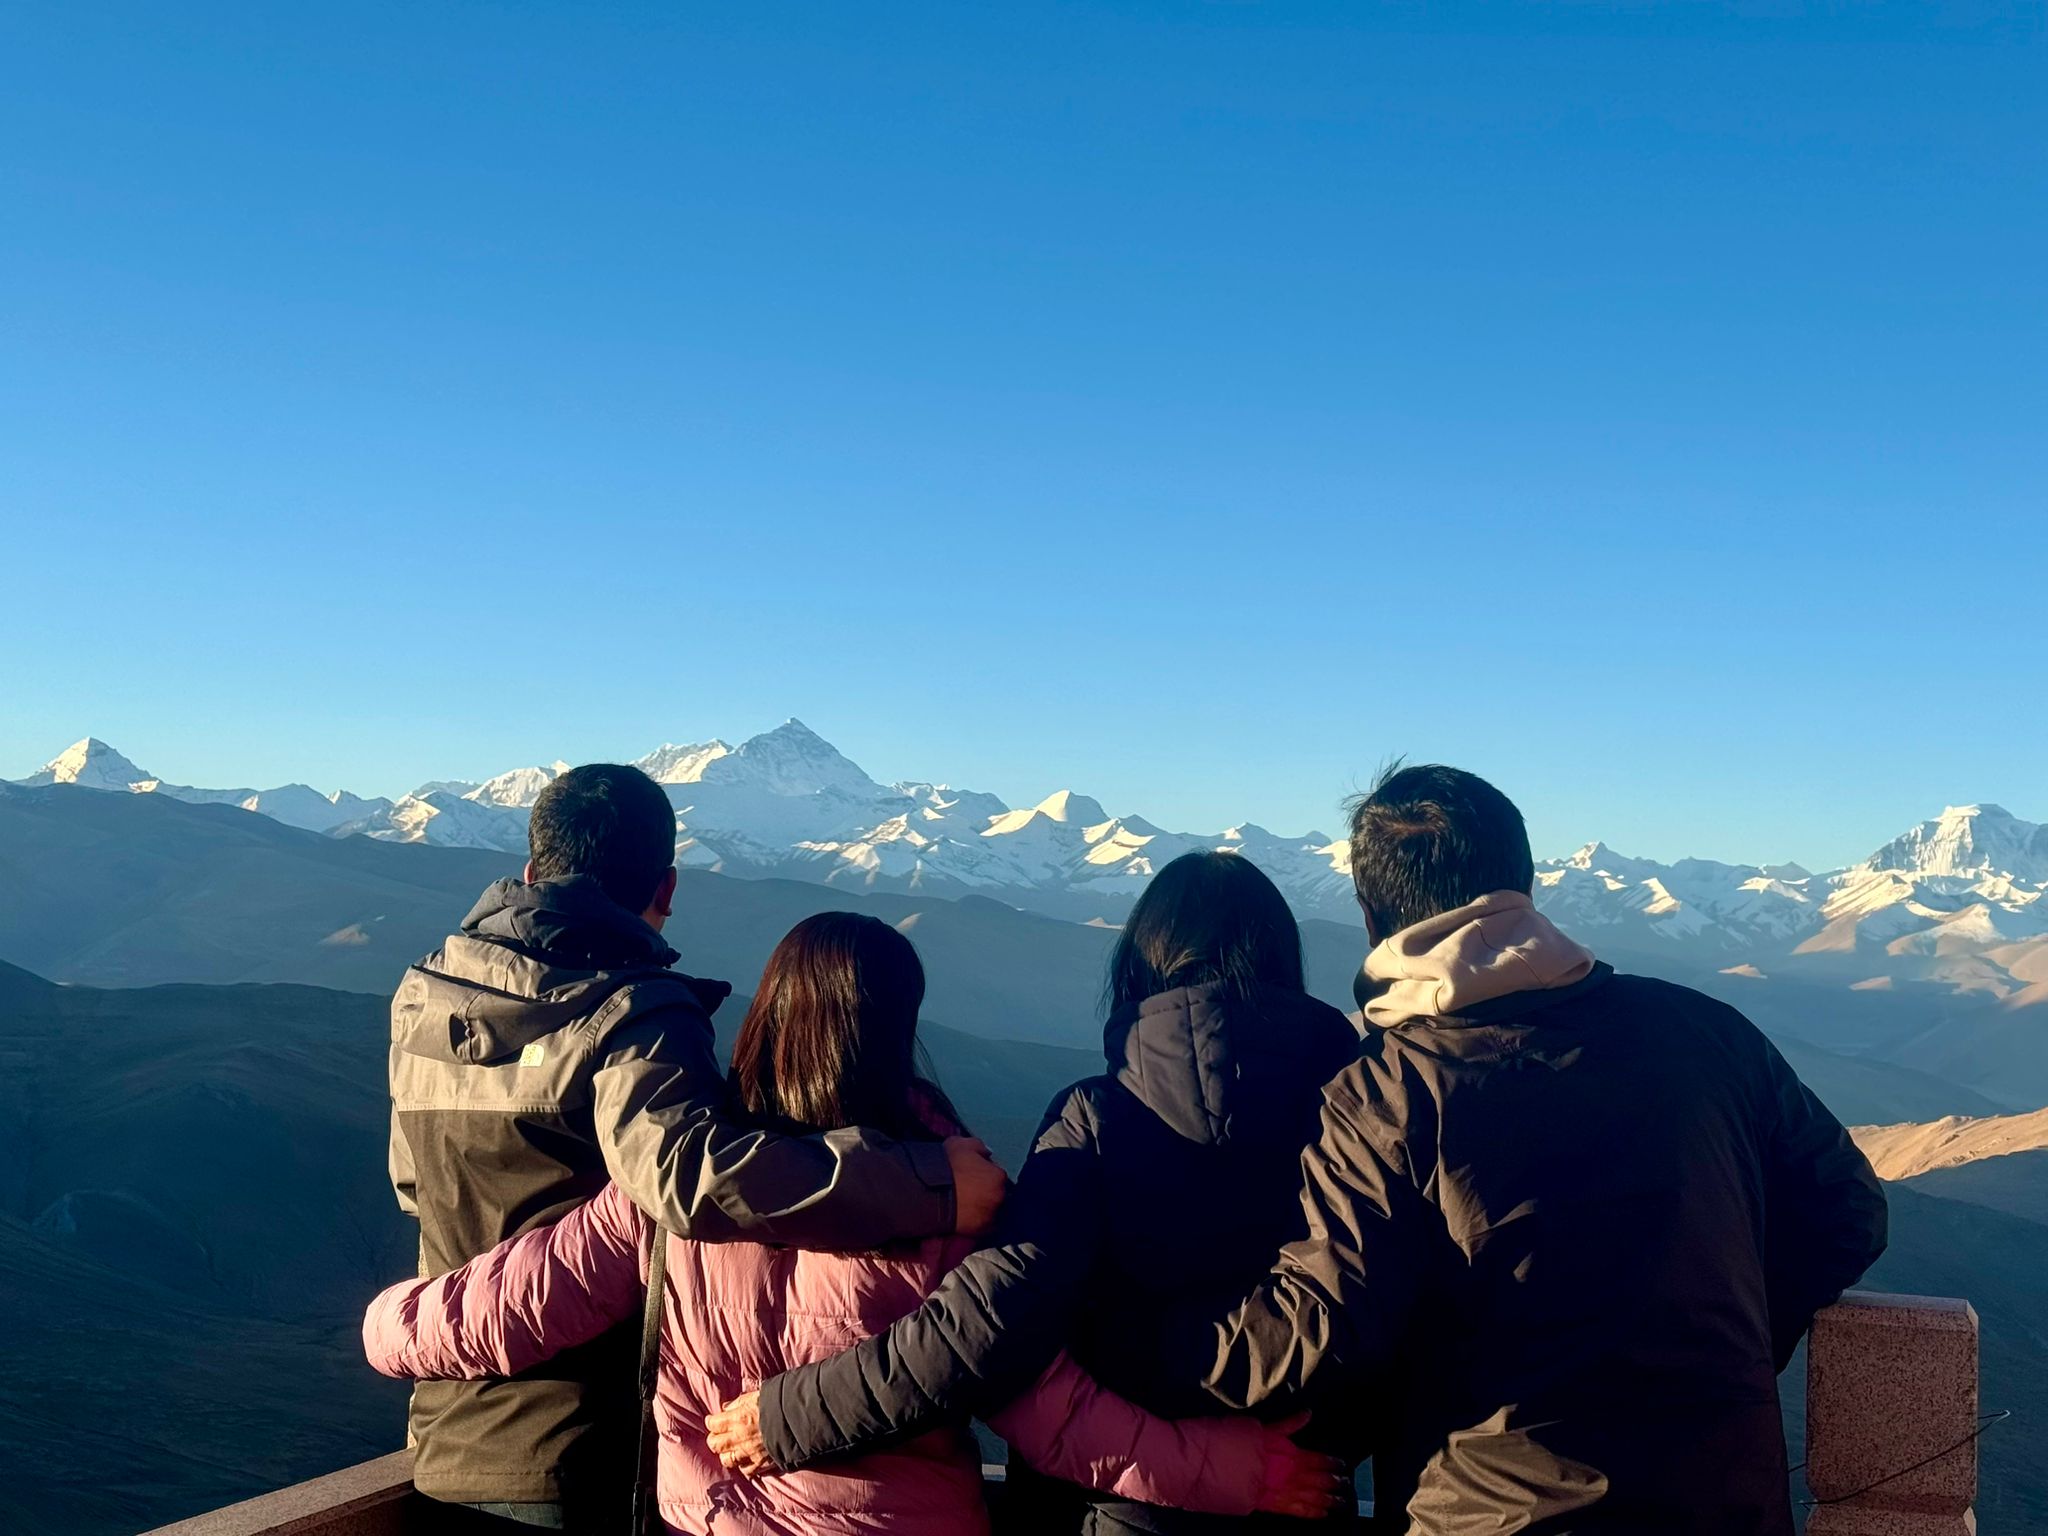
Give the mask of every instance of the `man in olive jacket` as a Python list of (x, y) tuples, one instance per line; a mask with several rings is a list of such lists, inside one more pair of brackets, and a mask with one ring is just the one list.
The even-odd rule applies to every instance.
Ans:
[[(442, 1274), (512, 1236), (556, 1219), (615, 1180), (649, 1215), (676, 1232), (706, 1240), (746, 1237), (812, 1248), (857, 1249), (954, 1230), (985, 1231), (1003, 1194), (1003, 1178), (978, 1143), (902, 1144), (858, 1129), (805, 1138), (769, 1134), (731, 1113), (714, 1052), (711, 1014), (731, 989), (670, 970), (678, 955), (660, 937), (676, 888), (674, 811), (662, 788), (636, 768), (589, 764), (556, 777), (533, 806), (526, 878), (494, 884), (441, 949), (409, 969), (393, 1000), (390, 1171), (401, 1206), (420, 1219), (422, 1274)], [(410, 1410), (417, 1487), (429, 1497), (480, 1506), (504, 1522), (580, 1530), (622, 1527), (633, 1489), (638, 1423), (635, 1323), (509, 1381), (419, 1383)]]
[[(1148, 1342), (1153, 1380), (1203, 1388), (1180, 1408), (1341, 1402), (1381, 1425), (1373, 1452), (1377, 1526), (1437, 1536), (1506, 1532), (1790, 1533), (1791, 1518), (1776, 1379), (1815, 1312), (1859, 1278), (1884, 1248), (1886, 1203), (1865, 1158), (1759, 1031), (1734, 1010), (1681, 986), (1614, 974), (1533, 910), (1533, 865), (1520, 813), (1490, 784), (1457, 770), (1423, 766), (1393, 772), (1353, 808), (1352, 870), (1373, 948), (1357, 987), (1369, 1030), (1364, 1052), (1327, 1087), (1319, 1143), (1304, 1157), (1304, 1235), (1228, 1319), (1164, 1317)], [(917, 1314), (839, 1358), (776, 1379), (715, 1428), (737, 1464), (801, 1466), (997, 1397), (1056, 1338), (1075, 1299), (1065, 1234), (1026, 1171), (1017, 1206), (1029, 1229), (961, 1269)]]

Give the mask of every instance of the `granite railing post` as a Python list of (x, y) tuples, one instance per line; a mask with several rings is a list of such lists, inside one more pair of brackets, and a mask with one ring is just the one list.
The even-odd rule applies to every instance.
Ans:
[(1976, 1529), (1978, 1394), (1978, 1318), (1965, 1300), (1852, 1292), (1816, 1318), (1808, 1342), (1808, 1482), (1816, 1502), (1807, 1529), (1810, 1536), (1970, 1536)]

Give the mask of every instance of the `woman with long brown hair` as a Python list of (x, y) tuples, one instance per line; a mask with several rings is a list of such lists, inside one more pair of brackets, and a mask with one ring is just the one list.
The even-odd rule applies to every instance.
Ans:
[[(953, 1536), (987, 1530), (977, 1450), (962, 1424), (830, 1468), (755, 1481), (727, 1472), (705, 1446), (705, 1418), (724, 1402), (788, 1368), (832, 1355), (913, 1309), (972, 1245), (954, 1237), (866, 1255), (814, 1253), (744, 1242), (713, 1244), (668, 1235), (656, 1417), (659, 1445), (658, 1507), (672, 1532), (857, 1533), (885, 1524), (897, 1536)], [(735, 1044), (731, 1080), (740, 1102), (763, 1124), (811, 1135), (865, 1125), (899, 1138), (937, 1140), (963, 1132), (957, 1113), (917, 1063), (924, 974), (913, 947), (901, 933), (872, 917), (836, 911), (801, 921), (774, 950)], [(373, 1302), (365, 1319), (365, 1348), (377, 1369), (398, 1376), (475, 1379), (516, 1374), (638, 1313), (655, 1228), (614, 1186), (554, 1225), (521, 1235), (444, 1276), (393, 1286)], [(1328, 1468), (1275, 1430), (1246, 1419), (1160, 1420), (1102, 1389), (1062, 1356), (1030, 1391), (991, 1421), (1024, 1459), (1056, 1476), (1118, 1496), (1219, 1513), (1320, 1513), (1328, 1502)]]

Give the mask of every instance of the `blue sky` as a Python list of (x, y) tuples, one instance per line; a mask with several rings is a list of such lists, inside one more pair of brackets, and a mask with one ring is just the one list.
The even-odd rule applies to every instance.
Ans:
[(1524, 802), (1541, 852), (1598, 836), (1634, 853), (1843, 861), (1946, 802), (1988, 798), (2048, 819), (2048, 298), (2048, 48), (2038, 7), (763, 4), (12, 5), (0, 23), (0, 509), (11, 576), (0, 622), (0, 774), (20, 774), (88, 731), (187, 783), (308, 781), (377, 793), (552, 757), (605, 758), (802, 717), (880, 777), (935, 776), (1027, 801), (1065, 783), (1172, 826), (1335, 827), (1334, 801), (1393, 752), (1485, 770)]

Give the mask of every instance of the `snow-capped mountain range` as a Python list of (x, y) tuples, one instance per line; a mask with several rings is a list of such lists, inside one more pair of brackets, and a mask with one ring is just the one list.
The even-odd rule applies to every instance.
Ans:
[[(880, 784), (802, 723), (794, 720), (734, 746), (723, 741), (662, 745), (636, 763), (665, 787), (677, 810), (678, 858), (684, 865), (748, 876), (783, 876), (839, 886), (987, 896), (1057, 917), (1118, 921), (1158, 866), (1197, 847), (1240, 851), (1266, 869), (1301, 914), (1354, 922), (1346, 842), (1316, 831), (1288, 837), (1248, 824), (1209, 834), (1169, 832), (1136, 815), (1114, 816), (1090, 796), (1063, 789), (1028, 807), (1012, 808), (995, 795), (925, 782)], [(1737, 865), (1690, 858), (1669, 864), (1626, 856), (1597, 841), (1538, 867), (1538, 905), (1595, 946), (1667, 954), (1728, 969), (1810, 971), (1873, 987), (1927, 979), (2025, 1001), (2048, 1000), (2048, 830), (1991, 804), (1950, 807), (1846, 869), (1816, 874), (1793, 864)], [(182, 800), (233, 804), (318, 833), (514, 852), (524, 851), (528, 808), (566, 763), (517, 768), (480, 782), (436, 782), (392, 802), (292, 784), (273, 789), (202, 789), (166, 783), (95, 738), (74, 745), (21, 783), (165, 794)]]
[(115, 749), (92, 737), (72, 745), (28, 778), (15, 781), (27, 787), (61, 784), (101, 790), (164, 794), (186, 802), (231, 804), (304, 829), (328, 833), (391, 809), (393, 803), (386, 798), (365, 799), (345, 791), (325, 795), (300, 782), (269, 789), (205, 789), (168, 783), (141, 769)]
[(1950, 806), (1847, 869), (1817, 875), (1794, 865), (1739, 866), (1694, 859), (1667, 865), (1626, 857), (1598, 842), (1538, 869), (1538, 903), (1568, 930), (1624, 937), (1635, 948), (1665, 946), (1799, 969), (1858, 975), (1856, 984), (1880, 988), (1905, 979), (1935, 980), (2029, 1002), (2048, 999), (2048, 827), (2023, 821), (1996, 804)]
[[(740, 743), (665, 744), (635, 762), (665, 787), (678, 812), (678, 860), (686, 866), (750, 876), (774, 875), (863, 888), (988, 895), (1057, 917), (1118, 919), (1158, 865), (1193, 848), (1229, 848), (1254, 856), (1303, 911), (1345, 917), (1349, 898), (1344, 845), (1319, 832), (1287, 839), (1250, 824), (1209, 835), (1166, 832), (1139, 817), (1112, 817), (1091, 797), (1062, 790), (1027, 808), (1013, 808), (995, 795), (924, 782), (880, 784), (809, 728), (795, 720)], [(273, 790), (208, 790), (167, 783), (94, 737), (70, 748), (21, 783), (163, 794), (189, 801), (232, 803), (311, 831), (444, 846), (524, 852), (528, 811), (542, 790), (567, 764), (521, 767), (482, 781), (440, 781), (393, 800), (322, 794), (300, 784)]]

